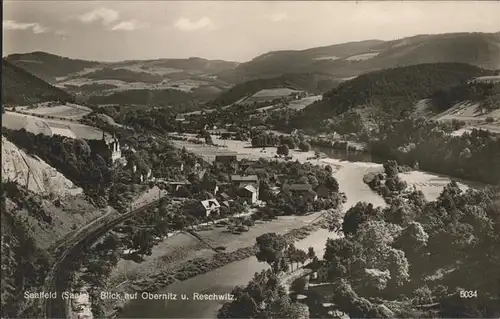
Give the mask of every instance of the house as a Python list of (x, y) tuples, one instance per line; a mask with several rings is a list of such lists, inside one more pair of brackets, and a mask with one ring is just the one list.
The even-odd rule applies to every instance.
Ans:
[(259, 183), (259, 179), (257, 175), (245, 175), (247, 176), (239, 175), (230, 175), (230, 180), (233, 184), (246, 183), (253, 183), (257, 184)]
[(160, 180), (162, 181), (158, 181), (158, 184), (164, 185), (166, 189), (169, 193), (177, 193), (181, 187), (186, 187), (191, 184), (189, 181), (166, 181)]
[(182, 114), (177, 114), (175, 118), (175, 121), (178, 122), (184, 122), (186, 119), (184, 115)]
[(248, 202), (246, 203), (252, 204), (256, 203), (258, 199), (258, 191), (256, 187), (251, 184), (248, 184), (238, 189), (238, 195), (242, 198), (243, 198)]
[(314, 201), (318, 199), (318, 195), (312, 189), (311, 185), (307, 184), (284, 184), (282, 187), (283, 191), (289, 193), (295, 194), (302, 197), (306, 199), (309, 199)]
[(234, 154), (216, 155), (215, 158), (215, 162), (229, 165), (230, 164), (237, 161), (237, 155), (235, 152)]
[(215, 199), (207, 199), (209, 200), (204, 200), (200, 202), (201, 206), (202, 206), (203, 212), (205, 216), (208, 216), (212, 214), (218, 214), (220, 211), (221, 206), (220, 206), (219, 202)]
[(98, 139), (86, 140), (87, 143), (91, 149), (92, 152), (99, 155), (105, 159), (109, 164), (113, 164), (122, 157), (121, 148), (118, 140), (115, 135), (106, 134), (105, 132), (102, 132), (102, 139)]
[(224, 192), (223, 191), (220, 195), (221, 198), (225, 201), (232, 201), (231, 197), (226, 193)]
[(315, 190), (319, 198), (328, 198), (330, 194), (330, 190), (323, 184), (320, 184)]

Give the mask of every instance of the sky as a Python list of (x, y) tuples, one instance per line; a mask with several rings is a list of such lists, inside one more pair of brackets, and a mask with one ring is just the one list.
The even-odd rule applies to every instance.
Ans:
[(419, 34), (431, 34), (457, 32), (500, 32), (500, 1), (414, 1), (382, 1), (332, 1), (308, 2), (292, 1), (131, 1), (71, 1), (15, 0), (3, 2), (3, 55), (36, 51), (43, 51), (73, 58), (102, 61), (114, 61), (140, 59), (197, 57), (244, 62), (268, 51), (301, 49), (369, 39), (392, 40)]

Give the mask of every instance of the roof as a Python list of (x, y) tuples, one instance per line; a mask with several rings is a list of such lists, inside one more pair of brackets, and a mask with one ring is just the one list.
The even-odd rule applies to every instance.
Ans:
[(223, 199), (228, 200), (230, 199), (230, 196), (227, 194), (223, 192), (223, 193), (220, 194), (220, 195)]
[(233, 153), (226, 153), (228, 154), (216, 155), (216, 158), (227, 157), (236, 157), (237, 155), (237, 153), (231, 154)]
[(185, 118), (186, 117), (182, 114), (177, 114), (175, 119), (180, 120), (182, 119), (183, 121)]
[(255, 181), (257, 182), (259, 180), (257, 175), (250, 175), (246, 176), (238, 175), (231, 175), (230, 177), (231, 181), (235, 182), (236, 181)]
[(292, 184), (290, 185), (284, 185), (284, 188), (288, 190), (297, 191), (312, 191), (312, 189), (311, 185), (307, 184)]
[(202, 206), (207, 210), (214, 208), (219, 208), (220, 206), (220, 205), (216, 199), (209, 199), (207, 200), (201, 201)]
[(253, 193), (256, 193), (257, 191), (257, 189), (252, 185), (247, 185), (244, 187), (242, 188)]
[(158, 181), (168, 185), (189, 185), (192, 184), (188, 181), (184, 182), (178, 181), (160, 181), (162, 180)]

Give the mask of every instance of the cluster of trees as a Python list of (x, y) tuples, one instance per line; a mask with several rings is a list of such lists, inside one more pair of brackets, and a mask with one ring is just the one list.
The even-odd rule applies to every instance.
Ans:
[(251, 139), (252, 147), (276, 147), (282, 145), (286, 145), (290, 149), (295, 149), (300, 141), (297, 137), (288, 136), (282, 135), (278, 135), (272, 132), (261, 131), (257, 130), (252, 130), (251, 135)]
[(306, 152), (310, 150), (310, 144), (306, 142), (303, 133), (296, 136), (284, 135), (278, 135), (272, 132), (268, 132), (259, 130), (252, 130), (251, 135), (251, 139), (252, 147), (278, 147), (277, 153), (280, 155), (288, 155), (290, 149), (294, 149), (299, 148), (299, 150)]
[(436, 172), (471, 180), (476, 180), (492, 184), (500, 184), (500, 165), (497, 164), (500, 157), (500, 140), (488, 131), (474, 130), (470, 133), (466, 133), (461, 136), (452, 136), (439, 129), (436, 123), (422, 119), (410, 119), (387, 121), (380, 125), (378, 140), (371, 142), (372, 153), (380, 158), (395, 159), (401, 164), (412, 165), (418, 161), (420, 169)]
[(112, 181), (112, 171), (108, 166), (106, 160), (99, 155), (93, 152), (85, 140), (77, 139), (69, 139), (60, 135), (48, 136), (41, 134), (35, 135), (23, 129), (19, 130), (9, 130), (4, 128), (2, 134), (8, 139), (18, 146), (23, 148), (30, 154), (35, 154), (50, 165), (55, 168), (77, 185), (83, 188), (86, 194), (96, 198), (101, 197), (105, 197)]
[[(323, 268), (327, 282), (335, 282), (336, 288), (332, 300), (340, 310), (354, 317), (495, 317), (500, 313), (498, 298), (500, 291), (500, 189), (470, 190), (463, 192), (455, 182), (446, 186), (437, 201), (427, 202), (421, 192), (413, 191), (400, 198), (384, 209), (365, 203), (359, 203), (347, 211), (342, 225), (336, 224), (333, 228), (341, 227), (344, 237), (327, 240)], [(460, 299), (461, 290), (476, 291), (477, 297), (469, 299)]]
[(478, 102), (480, 108), (486, 110), (486, 111), (500, 108), (500, 84), (496, 83), (482, 83), (466, 83), (449, 88), (439, 90), (434, 93), (431, 98), (435, 108), (439, 111), (444, 111), (448, 109), (458, 102), (465, 101)]
[(8, 182), (2, 181), (1, 189), (2, 195), (1, 209), (2, 209), (1, 219), (2, 223), (1, 228), (2, 232), (1, 237), (1, 261), (2, 269), (1, 284), (2, 288), (1, 309), (1, 313), (2, 317), (37, 317), (37, 309), (32, 307), (26, 307), (27, 301), (23, 295), (24, 291), (32, 290), (36, 290), (43, 286), (45, 277), (50, 267), (48, 255), (46, 250), (40, 249), (34, 239), (32, 228), (28, 219), (16, 210), (10, 210), (6, 204), (6, 199), (11, 200), (17, 204), (19, 208), (26, 210), (29, 214), (38, 213), (31, 210), (34, 208), (39, 208), (40, 204), (33, 205), (33, 199), (31, 194), (14, 182)]
[(384, 164), (384, 168), (385, 174), (381, 173), (376, 174), (372, 173), (366, 182), (370, 187), (371, 189), (376, 191), (388, 201), (393, 195), (398, 195), (402, 192), (407, 188), (407, 183), (399, 177), (400, 169), (396, 161), (389, 161)]

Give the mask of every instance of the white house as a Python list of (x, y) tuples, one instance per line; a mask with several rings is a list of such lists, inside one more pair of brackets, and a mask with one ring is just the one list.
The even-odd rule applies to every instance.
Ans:
[(204, 200), (200, 202), (202, 207), (203, 207), (205, 215), (208, 216), (213, 213), (218, 213), (221, 207), (219, 203), (216, 199), (207, 199), (209, 200)]
[(245, 198), (249, 204), (253, 204), (257, 202), (258, 196), (258, 192), (257, 188), (253, 185), (251, 184), (247, 184), (239, 189), (239, 193), (240, 197)]

